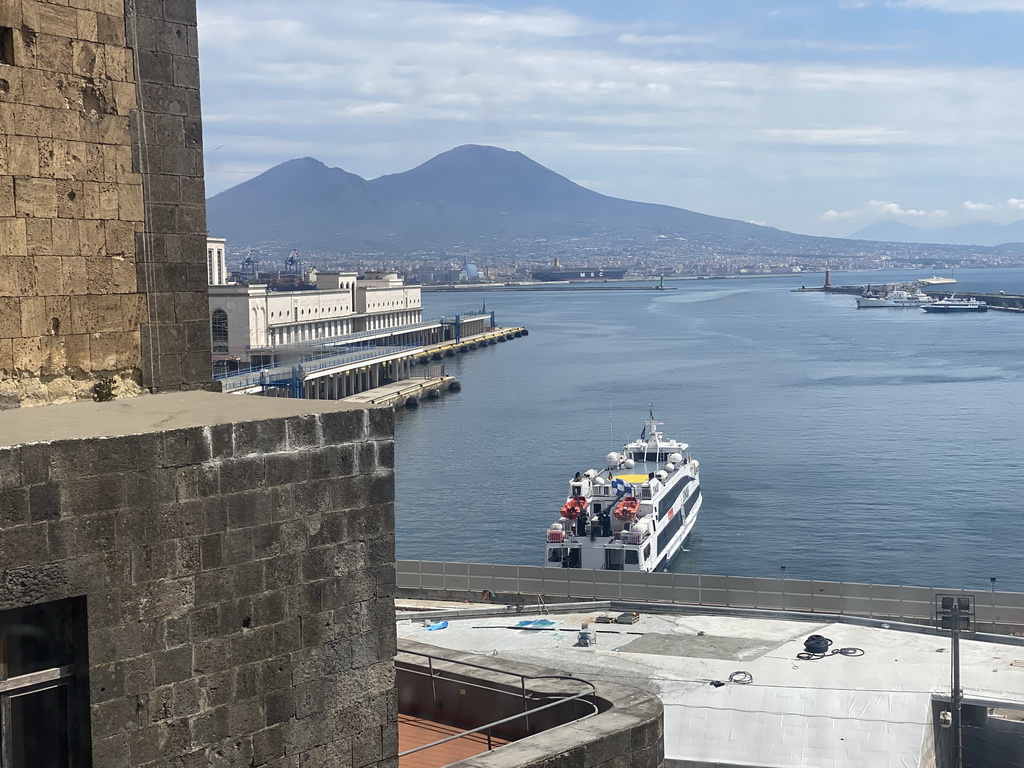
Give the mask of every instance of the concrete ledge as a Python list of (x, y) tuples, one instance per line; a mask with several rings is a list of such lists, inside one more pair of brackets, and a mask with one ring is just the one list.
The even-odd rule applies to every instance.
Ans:
[[(638, 689), (607, 682), (600, 682), (596, 684), (596, 695), (601, 701), (604, 711), (502, 746), (492, 751), (451, 764), (463, 768), (602, 768), (629, 766), (633, 768), (660, 768), (664, 761), (664, 737), (663, 706), (659, 698)], [(517, 675), (556, 675), (565, 673), (553, 669), (512, 662), (495, 657), (459, 652), (423, 643), (400, 641), (399, 654), (404, 650), (426, 653), (448, 660), (485, 665)], [(486, 678), (487, 672), (478, 669), (481, 678)]]
[(11, 446), (31, 443), (73, 440), (165, 432), (173, 430), (346, 411), (362, 410), (367, 407), (333, 401), (245, 397), (202, 391), (189, 391), (142, 396), (101, 403), (84, 401), (39, 408), (0, 411), (0, 446)]

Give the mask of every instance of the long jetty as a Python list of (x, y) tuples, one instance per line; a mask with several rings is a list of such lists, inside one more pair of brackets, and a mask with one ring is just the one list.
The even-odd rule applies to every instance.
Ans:
[[(977, 299), (986, 303), (991, 310), (1014, 312), (1024, 312), (1024, 295), (1008, 294), (1001, 292), (973, 292), (957, 290), (955, 285), (948, 286), (922, 287), (923, 292), (938, 299), (955, 293), (958, 298)], [(850, 295), (861, 295), (867, 290), (892, 290), (897, 284), (873, 283), (862, 285), (825, 286), (796, 288), (794, 292), (819, 292)]]

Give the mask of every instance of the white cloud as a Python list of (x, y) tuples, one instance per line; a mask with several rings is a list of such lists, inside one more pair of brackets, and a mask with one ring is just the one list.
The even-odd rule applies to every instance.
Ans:
[(966, 210), (973, 212), (988, 211), (993, 210), (996, 206), (984, 203), (976, 203), (968, 200), (962, 203), (962, 207)]
[(864, 208), (844, 211), (832, 209), (820, 215), (819, 220), (825, 222), (845, 221), (850, 222), (863, 222), (909, 218), (913, 219), (930, 218), (944, 218), (949, 215), (948, 211), (940, 209), (929, 211), (921, 209), (903, 208), (900, 204), (891, 202), (870, 200)]
[(920, 138), (913, 135), (910, 131), (881, 128), (839, 128), (817, 129), (794, 128), (790, 129), (766, 129), (760, 132), (766, 141), (772, 142), (829, 146), (881, 145), (920, 143)]
[[(800, 40), (796, 29), (786, 41), (755, 39), (739, 55), (733, 41), (721, 40), (698, 26), (689, 34), (671, 34), (681, 27), (629, 24), (609, 25), (548, 6), (503, 13), (474, 3), (425, 0), (289, 0), (199, 0), (204, 119), (207, 147), (224, 147), (209, 159), (207, 182), (211, 193), (238, 182), (241, 168), (261, 170), (294, 156), (311, 155), (367, 178), (406, 170), (460, 143), (485, 143), (516, 149), (574, 180), (588, 179), (604, 193), (792, 228), (813, 225), (823, 207), (833, 207), (835, 217), (851, 217), (854, 202), (882, 196), (921, 202), (921, 208), (955, 207), (969, 194), (996, 201), (1017, 190), (971, 184), (933, 197), (921, 192), (951, 186), (958, 179), (1006, 178), (1007, 169), (1024, 164), (1018, 126), (1024, 123), (1024, 68), (968, 66), (960, 55), (918, 66), (869, 55), (850, 65), (810, 61), (797, 47), (814, 49), (820, 43)], [(781, 211), (800, 211), (782, 221)]]
[(1010, 208), (1024, 210), (1024, 199), (1016, 198), (1011, 198), (1006, 201), (1006, 206)]
[(718, 37), (704, 35), (681, 35), (677, 34), (667, 35), (648, 35), (632, 33), (625, 33), (617, 37), (616, 41), (623, 44), (641, 46), (664, 45), (708, 45), (719, 41)]
[(955, 13), (976, 13), (988, 11), (1024, 12), (1024, 0), (892, 0), (887, 4), (893, 8), (924, 9)]

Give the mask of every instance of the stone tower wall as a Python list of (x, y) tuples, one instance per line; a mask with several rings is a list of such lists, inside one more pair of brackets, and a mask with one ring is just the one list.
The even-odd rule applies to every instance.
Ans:
[(118, 378), (120, 394), (204, 386), (211, 379), (205, 291), (205, 224), (195, 0), (5, 0), (0, 6), (0, 408), (86, 398), (98, 376)]
[[(393, 410), (383, 409), (295, 413), (327, 406), (199, 392), (165, 394), (118, 403), (75, 403), (0, 415), (0, 612), (83, 596), (87, 607), (87, 683), (93, 768), (309, 768), (313, 766), (393, 768), (397, 763), (397, 696), (395, 691)], [(37, 436), (61, 426), (69, 433), (85, 419), (111, 427), (108, 435), (39, 440)], [(24, 430), (26, 417), (40, 424), (22, 445), (4, 446), (5, 436)], [(207, 426), (175, 426), (183, 413), (204, 416)]]

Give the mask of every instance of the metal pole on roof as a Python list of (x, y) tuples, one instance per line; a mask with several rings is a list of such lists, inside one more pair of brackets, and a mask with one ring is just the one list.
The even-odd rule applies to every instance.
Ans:
[(995, 591), (996, 583), (996, 577), (990, 577), (992, 601), (992, 632), (994, 633), (997, 631), (996, 626), (996, 589)]
[(961, 710), (962, 692), (960, 684), (960, 670), (959, 647), (960, 615), (959, 599), (954, 598), (952, 607), (951, 618), (952, 668), (951, 714), (954, 745), (954, 768), (963, 768), (963, 747), (961, 717)]

